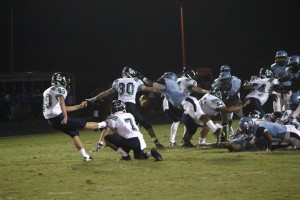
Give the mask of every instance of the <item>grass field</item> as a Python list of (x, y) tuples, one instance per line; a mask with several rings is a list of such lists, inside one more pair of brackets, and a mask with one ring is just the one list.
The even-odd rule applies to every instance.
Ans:
[[(1, 177), (0, 188), (0, 200), (25, 199), (36, 199), (40, 200), (49, 199), (140, 199), (285, 199), (300, 199), (299, 185), (300, 177), (300, 155), (299, 151), (278, 150), (273, 152), (252, 152), (230, 153), (225, 149), (182, 148), (178, 147), (160, 150), (164, 160), (156, 163), (153, 159), (144, 160), (118, 161), (120, 155), (108, 148), (92, 154), (94, 161), (87, 163), (83, 162), (79, 153), (77, 153), (70, 138), (62, 133), (51, 133), (47, 134), (5, 137), (0, 138), (0, 173)], [(97, 143), (100, 132), (86, 131), (81, 131), (81, 137), (88, 151)], [(170, 124), (166, 125), (157, 125), (153, 127), (163, 145), (168, 145)], [(147, 150), (154, 146), (148, 135), (142, 130), (148, 145)], [(181, 124), (177, 134), (177, 142), (180, 142), (183, 128)], [(193, 143), (197, 142), (199, 134), (193, 136)], [(214, 142), (213, 138), (211, 133), (208, 142)]]

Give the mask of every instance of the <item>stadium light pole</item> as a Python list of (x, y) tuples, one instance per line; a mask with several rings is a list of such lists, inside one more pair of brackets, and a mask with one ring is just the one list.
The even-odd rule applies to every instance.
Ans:
[(10, 7), (10, 71), (13, 72), (14, 72), (14, 19), (13, 6), (13, 2), (12, 0)]
[(180, 17), (181, 33), (181, 40), (182, 56), (182, 60), (183, 68), (186, 67), (186, 59), (185, 44), (184, 29), (184, 23), (183, 8), (183, 0), (179, 0), (180, 6)]

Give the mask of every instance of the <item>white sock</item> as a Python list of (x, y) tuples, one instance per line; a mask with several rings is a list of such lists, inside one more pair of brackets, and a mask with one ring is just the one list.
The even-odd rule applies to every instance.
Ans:
[(146, 151), (146, 155), (149, 157), (152, 157), (152, 155), (150, 151), (149, 151), (147, 153)]
[(106, 122), (104, 121), (99, 123), (98, 122), (98, 127), (99, 129), (104, 128), (107, 126)]
[(170, 142), (173, 143), (175, 143), (175, 140), (178, 127), (180, 122), (173, 122), (171, 126), (170, 138)]
[(79, 151), (82, 156), (85, 157), (89, 158), (90, 156), (87, 154), (85, 149), (83, 148), (81, 149), (79, 150), (81, 151)]
[(206, 143), (206, 138), (201, 138), (200, 136), (199, 140), (199, 144), (203, 144)]
[(100, 140), (99, 141), (98, 143), (102, 145), (104, 144), (104, 142)]
[(118, 152), (124, 157), (128, 156), (128, 155), (122, 148), (118, 148), (117, 151)]
[(214, 123), (213, 124), (212, 120), (210, 120), (205, 124), (214, 132), (218, 129)]

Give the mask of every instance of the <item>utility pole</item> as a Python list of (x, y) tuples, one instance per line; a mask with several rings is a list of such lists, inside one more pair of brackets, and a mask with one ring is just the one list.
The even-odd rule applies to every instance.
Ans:
[(182, 1), (184, 0), (179, 0), (180, 2), (180, 12), (181, 28), (181, 38), (182, 54), (182, 62), (183, 66), (182, 66), (183, 68), (186, 67), (186, 60), (185, 45), (184, 30), (184, 23), (183, 8), (183, 3)]

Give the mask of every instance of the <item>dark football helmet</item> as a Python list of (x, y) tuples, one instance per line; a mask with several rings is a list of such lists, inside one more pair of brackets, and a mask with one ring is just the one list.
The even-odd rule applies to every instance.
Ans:
[(172, 80), (177, 81), (177, 77), (178, 78), (176, 74), (172, 72), (165, 72), (162, 77), (163, 78), (171, 79)]
[(136, 71), (133, 69), (129, 67), (124, 67), (122, 71), (122, 77), (125, 78), (132, 78), (136, 76)]
[(65, 89), (69, 90), (71, 86), (71, 78), (69, 74), (61, 72), (57, 72), (55, 73), (54, 73), (51, 80), (51, 84), (54, 86), (59, 85), (63, 86)]
[(292, 73), (296, 73), (299, 69), (300, 71), (300, 57), (298, 55), (294, 55), (290, 57), (288, 61), (289, 72), (290, 70)]
[(239, 130), (243, 133), (249, 135), (254, 134), (254, 129), (255, 125), (253, 119), (250, 117), (243, 117), (239, 122)]
[(276, 63), (280, 65), (285, 65), (287, 64), (288, 56), (286, 51), (282, 50), (278, 51), (277, 50), (275, 57), (275, 63)]
[(192, 79), (197, 80), (198, 75), (197, 72), (196, 72), (190, 67), (186, 67), (183, 69), (183, 73), (185, 77)]
[(119, 111), (126, 112), (126, 106), (124, 102), (120, 100), (113, 100), (111, 104), (110, 110), (112, 114)]
[(268, 67), (264, 67), (260, 69), (259, 76), (261, 78), (270, 78), (274, 77), (274, 72), (272, 68)]
[(227, 65), (223, 65), (222, 67), (221, 65), (220, 72), (226, 72), (231, 73), (231, 68)]
[(230, 73), (226, 72), (221, 72), (218, 79), (219, 79), (220, 85), (221, 88), (228, 89), (231, 87), (232, 77)]
[(276, 122), (276, 120), (281, 118), (283, 115), (283, 113), (279, 111), (276, 111), (272, 113), (270, 117), (272, 122)]
[(290, 96), (288, 101), (290, 109), (293, 110), (297, 109), (297, 108), (300, 104), (300, 92), (295, 92), (290, 95), (292, 96)]

